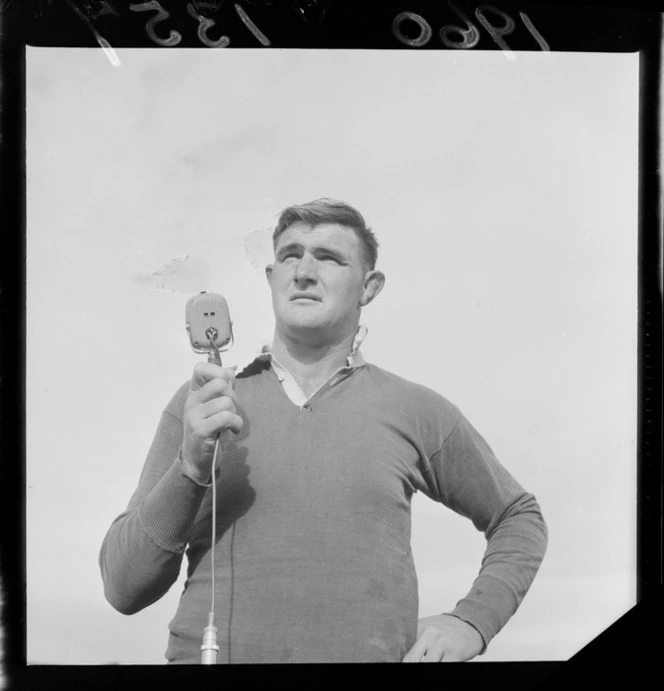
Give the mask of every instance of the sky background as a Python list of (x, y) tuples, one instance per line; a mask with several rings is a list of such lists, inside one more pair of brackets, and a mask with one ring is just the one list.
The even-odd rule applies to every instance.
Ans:
[[(511, 60), (499, 51), (119, 50), (117, 67), (98, 49), (27, 48), (27, 577), (28, 662), (53, 664), (164, 663), (167, 631), (183, 586), (182, 576), (162, 600), (130, 618), (115, 612), (104, 599), (97, 559), (104, 533), (132, 495), (163, 407), (203, 356), (192, 353), (184, 326), (184, 303), (199, 290), (220, 292), (228, 299), (236, 341), (223, 364), (245, 364), (272, 337), (273, 317), (262, 266), (268, 233), (282, 207), (323, 196), (342, 198), (359, 208), (380, 239), (379, 266), (388, 277), (382, 294), (362, 313), (369, 330), (362, 352), (373, 363), (434, 389), (459, 406), (514, 476), (538, 498), (550, 530), (549, 552), (523, 605), (478, 661), (567, 660), (635, 604), (638, 55), (520, 52)], [(413, 501), (413, 547), (419, 579), (421, 617), (449, 610), (467, 593), (480, 565), (485, 542), (469, 521), (418, 494)]]

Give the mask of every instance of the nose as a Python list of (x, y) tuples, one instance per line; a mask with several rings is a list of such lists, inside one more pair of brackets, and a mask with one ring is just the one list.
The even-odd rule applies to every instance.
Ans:
[(304, 256), (300, 258), (295, 267), (293, 276), (295, 283), (299, 286), (314, 284), (317, 280), (317, 271), (315, 259), (310, 254), (304, 254)]

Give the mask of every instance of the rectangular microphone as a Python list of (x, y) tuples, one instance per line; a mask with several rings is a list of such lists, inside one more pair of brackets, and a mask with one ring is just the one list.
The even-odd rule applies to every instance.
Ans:
[(232, 323), (227, 303), (224, 297), (218, 294), (203, 292), (187, 300), (185, 312), (186, 328), (189, 334), (191, 345), (194, 351), (198, 353), (203, 353), (211, 351), (210, 339), (220, 351), (230, 344), (232, 337)]

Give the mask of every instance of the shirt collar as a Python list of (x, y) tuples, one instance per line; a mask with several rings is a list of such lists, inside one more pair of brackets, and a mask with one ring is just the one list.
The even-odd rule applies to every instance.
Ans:
[[(354, 369), (364, 366), (366, 362), (360, 349), (360, 347), (368, 332), (368, 327), (364, 324), (360, 324), (354, 338), (351, 350), (346, 360), (348, 368)], [(262, 348), (260, 354), (254, 359), (270, 362), (277, 373), (284, 368), (280, 364), (274, 357), (269, 345), (265, 344)]]
[(347, 358), (347, 363), (348, 367), (355, 368), (359, 367), (365, 364), (365, 361), (359, 348), (366, 337), (368, 330), (367, 326), (363, 324), (360, 324), (356, 333), (349, 356)]

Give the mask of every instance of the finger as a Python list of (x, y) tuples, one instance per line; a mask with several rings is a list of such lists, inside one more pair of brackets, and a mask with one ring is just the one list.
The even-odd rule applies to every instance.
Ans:
[(459, 652), (455, 651), (448, 651), (443, 654), (442, 662), (462, 662), (466, 660), (466, 658), (462, 656)]
[(223, 368), (208, 362), (199, 362), (194, 368), (191, 380), (190, 390), (194, 391), (199, 389), (209, 381), (217, 377), (221, 376)]
[(198, 412), (203, 420), (207, 419), (221, 412), (227, 411), (236, 414), (237, 412), (235, 403), (229, 396), (223, 396), (208, 401), (198, 407)]
[(191, 393), (192, 400), (200, 404), (222, 397), (226, 397), (231, 398), (236, 405), (238, 400), (237, 395), (230, 382), (224, 378), (218, 377), (206, 383), (203, 387)]
[(428, 645), (426, 637), (420, 636), (416, 642), (403, 659), (403, 662), (421, 662), (424, 655), (426, 654)]
[(243, 419), (237, 414), (227, 410), (223, 410), (207, 418), (200, 424), (199, 431), (200, 436), (204, 437), (211, 438), (217, 435), (222, 431), (226, 429), (231, 429), (234, 433), (239, 433), (243, 425)]
[(202, 362), (197, 364), (194, 369), (190, 385), (190, 392), (196, 391), (204, 386), (208, 382), (217, 378), (222, 378), (227, 380), (233, 387), (235, 382), (235, 373), (236, 367), (223, 368), (215, 364), (207, 362)]
[(193, 384), (190, 387), (187, 403), (189, 406), (206, 402), (222, 396), (227, 396), (237, 403), (237, 395), (231, 381), (226, 377), (219, 376), (212, 379), (196, 389)]
[(444, 640), (435, 640), (430, 643), (427, 649), (425, 657), (423, 661), (426, 662), (433, 662), (438, 663), (445, 659), (446, 651), (446, 641)]

